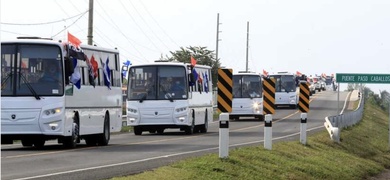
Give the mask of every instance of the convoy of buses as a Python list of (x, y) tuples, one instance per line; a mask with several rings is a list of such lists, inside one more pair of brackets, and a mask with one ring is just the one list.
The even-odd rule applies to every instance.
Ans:
[[(164, 62), (160, 61), (148, 64), (132, 65), (128, 70), (128, 84), (125, 92), (123, 92), (122, 85), (123, 78), (121, 70), (118, 50), (86, 45), (81, 45), (79, 49), (70, 49), (68, 44), (51, 40), (30, 38), (1, 42), (1, 144), (11, 144), (16, 140), (20, 140), (23, 146), (43, 147), (47, 140), (56, 140), (66, 148), (73, 148), (84, 139), (87, 145), (108, 145), (111, 132), (119, 132), (122, 126), (122, 107), (126, 106), (126, 125), (133, 127), (134, 135), (140, 135), (144, 132), (161, 134), (167, 129), (175, 128), (187, 134), (208, 132), (208, 122), (212, 121), (214, 112), (213, 104), (212, 77), (211, 67), (177, 62)], [(233, 74), (233, 90), (232, 111), (229, 115), (231, 119), (237, 120), (243, 117), (251, 117), (263, 120), (263, 76), (257, 73), (244, 71)], [(298, 75), (290, 72), (277, 72), (268, 76), (276, 81), (275, 106), (287, 106), (291, 108), (297, 108), (299, 93)], [(126, 98), (122, 99), (124, 94)]]

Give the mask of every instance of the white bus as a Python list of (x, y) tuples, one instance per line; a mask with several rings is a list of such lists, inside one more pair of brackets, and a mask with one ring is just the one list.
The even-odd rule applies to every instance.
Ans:
[[(89, 80), (88, 66), (84, 60), (71, 59), (66, 56), (67, 44), (50, 40), (36, 39), (19, 39), (11, 41), (1, 41), (1, 48), (1, 144), (12, 144), (14, 140), (21, 140), (22, 146), (34, 146), (38, 148), (43, 147), (47, 140), (56, 139), (67, 148), (74, 148), (83, 138), (87, 145), (108, 145), (110, 138), (110, 132), (119, 132), (121, 127), (122, 104), (121, 77), (119, 57), (119, 52), (114, 49), (108, 49), (91, 46), (81, 46), (86, 56), (92, 60), (92, 54), (97, 63), (96, 79)], [(79, 89), (69, 82), (69, 76), (73, 73), (74, 67), (73, 61), (77, 62), (81, 76)], [(110, 70), (110, 89), (105, 85), (102, 62), (106, 63), (109, 58), (108, 66)], [(90, 82), (94, 82), (96, 86), (92, 86)]]
[(268, 76), (272, 78), (272, 77), (276, 79), (275, 86), (275, 107), (282, 106), (288, 106), (294, 109), (297, 108), (299, 100), (299, 86), (297, 86), (297, 82), (298, 82), (295, 74), (294, 73), (286, 72), (276, 72), (278, 73), (271, 74)]
[(263, 95), (262, 80), (261, 75), (253, 72), (240, 72), (233, 75), (233, 94), (232, 107), (232, 111), (229, 115), (229, 118), (237, 120), (241, 117), (253, 117), (257, 119), (263, 120)]
[(208, 66), (196, 65), (193, 69), (190, 64), (174, 62), (155, 62), (150, 64), (134, 65), (130, 66), (128, 78), (129, 80), (127, 91), (127, 120), (128, 125), (134, 127), (134, 135), (142, 135), (142, 131), (161, 134), (168, 128), (178, 128), (188, 134), (192, 134), (196, 132), (206, 133), (208, 129), (208, 122), (213, 120), (212, 93), (212, 87), (211, 68)]

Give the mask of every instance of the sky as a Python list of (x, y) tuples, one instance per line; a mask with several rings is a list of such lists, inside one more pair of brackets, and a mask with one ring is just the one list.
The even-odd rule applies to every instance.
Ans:
[[(298, 71), (307, 75), (346, 73), (390, 74), (390, 1), (386, 0), (248, 0), (237, 1), (217, 0), (199, 0), (195, 1), (181, 0), (94, 0), (93, 41), (97, 46), (108, 48), (118, 47), (122, 61), (130, 60), (134, 64), (148, 63), (166, 56), (170, 56), (170, 51), (177, 51), (180, 47), (199, 46), (206, 47), (210, 50), (216, 51), (217, 43), (217, 14), (219, 14), (219, 27), (218, 56), (222, 65), (227, 68), (232, 68), (233, 72), (245, 70), (248, 55), (248, 70), (260, 73), (264, 70), (269, 72), (286, 71), (294, 72)], [(1, 40), (14, 39), (19, 36), (29, 36), (50, 37), (56, 40), (66, 40), (66, 33), (69, 32), (79, 38), (83, 44), (87, 44), (88, 20), (88, 8), (89, 0), (1, 0), (0, 4), (1, 10)], [(380, 90), (390, 91), (390, 85), (381, 85), (367, 84), (376, 94)], [(341, 84), (341, 91), (345, 88), (347, 84)]]

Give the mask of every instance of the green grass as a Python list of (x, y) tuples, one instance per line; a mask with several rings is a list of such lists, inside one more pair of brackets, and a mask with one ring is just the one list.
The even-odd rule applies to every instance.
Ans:
[(377, 174), (386, 168), (390, 168), (390, 154), (388, 150), (388, 119), (387, 114), (374, 104), (366, 103), (363, 120), (358, 124), (352, 127), (345, 129), (341, 132), (341, 143), (334, 143), (330, 138), (326, 130), (320, 132), (310, 136), (307, 141), (307, 145), (300, 144), (299, 141), (279, 142), (273, 144), (272, 150), (266, 150), (261, 146), (243, 147), (234, 149), (229, 151), (229, 157), (225, 159), (220, 159), (218, 154), (209, 154), (199, 157), (187, 159), (173, 163), (171, 165), (158, 168), (154, 170), (130, 176), (113, 178), (113, 180), (129, 180), (133, 179), (140, 180), (144, 179), (146, 180), (157, 179), (161, 180), (182, 179), (221, 179), (225, 180), (234, 179), (306, 179), (364, 179)]

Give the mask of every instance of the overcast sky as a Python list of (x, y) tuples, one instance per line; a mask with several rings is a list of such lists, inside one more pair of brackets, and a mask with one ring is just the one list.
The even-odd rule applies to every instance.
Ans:
[[(94, 0), (94, 27), (93, 38), (94, 44), (108, 48), (117, 47), (121, 54), (121, 61), (129, 60), (134, 64), (139, 64), (156, 60), (163, 56), (170, 55), (169, 51), (178, 50), (182, 47), (195, 46), (204, 46), (211, 50), (216, 50), (217, 20), (218, 12), (220, 16), (219, 50), (218, 55), (223, 66), (230, 68), (234, 71), (245, 70), (246, 62), (247, 22), (249, 22), (249, 47), (248, 60), (249, 70), (261, 73), (263, 69), (270, 72), (281, 71), (299, 71), (308, 75), (346, 73), (367, 73), (390, 74), (390, 1), (386, 0), (244, 0), (240, 1), (226, 0), (199, 0), (195, 1), (181, 0)], [(1, 0), (1, 40), (12, 39), (18, 36), (38, 36), (66, 40), (66, 32), (68, 31), (80, 39), (83, 43), (87, 45), (88, 9), (88, 0)], [(390, 85), (369, 85), (374, 91), (381, 90), (390, 90)]]

